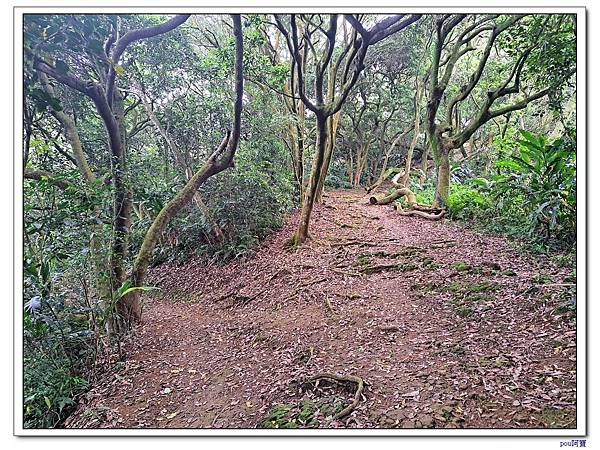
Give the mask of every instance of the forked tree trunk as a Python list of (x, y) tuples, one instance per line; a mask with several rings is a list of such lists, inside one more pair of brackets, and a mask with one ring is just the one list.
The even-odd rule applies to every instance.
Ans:
[[(124, 124), (124, 112), (122, 98), (115, 86), (118, 63), (123, 53), (131, 43), (169, 32), (186, 21), (190, 15), (175, 15), (165, 22), (156, 25), (127, 32), (117, 39), (116, 33), (112, 35), (111, 45), (107, 45), (105, 50), (108, 68), (102, 83), (89, 79), (83, 80), (71, 74), (61, 72), (38, 56), (34, 59), (34, 67), (52, 77), (61, 83), (82, 93), (92, 100), (107, 132), (111, 157), (111, 170), (113, 193), (113, 238), (111, 244), (110, 270), (111, 274), (112, 291), (115, 292), (120, 288), (125, 277), (124, 264), (127, 253), (128, 239), (132, 205), (132, 194), (126, 179), (126, 136)], [(116, 306), (118, 315), (117, 319), (119, 326), (128, 324), (130, 318), (136, 315), (126, 297), (117, 299)]]

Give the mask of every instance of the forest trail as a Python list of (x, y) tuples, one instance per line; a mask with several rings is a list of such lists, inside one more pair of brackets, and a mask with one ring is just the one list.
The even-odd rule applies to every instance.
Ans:
[[(290, 215), (282, 228), (263, 242), (254, 254), (220, 266), (205, 266), (193, 261), (180, 266), (169, 263), (152, 270), (150, 283), (160, 287), (160, 293), (146, 300), (144, 320), (124, 347), (128, 358), (98, 381), (66, 423), (66, 427), (253, 428), (261, 425), (275, 405), (281, 405), (266, 424), (284, 426), (359, 427), (455, 427), (482, 428), (575, 427), (575, 324), (563, 310), (565, 280), (570, 273), (547, 259), (515, 252), (504, 238), (477, 233), (446, 220), (437, 222), (400, 216), (389, 206), (371, 206), (364, 191), (334, 191), (325, 196), (325, 204), (316, 206), (311, 225), (312, 239), (296, 252), (285, 246), (297, 224), (297, 212)], [(321, 372), (355, 375), (365, 380), (363, 396), (352, 414), (334, 421), (328, 412), (339, 410), (352, 399), (354, 384), (319, 383), (317, 387), (305, 381)]]

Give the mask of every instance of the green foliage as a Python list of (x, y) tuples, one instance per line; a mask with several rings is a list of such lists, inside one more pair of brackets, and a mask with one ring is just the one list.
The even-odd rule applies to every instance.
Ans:
[(435, 179), (429, 178), (423, 186), (422, 186), (415, 181), (412, 181), (411, 185), (411, 189), (415, 194), (416, 199), (417, 203), (422, 204), (432, 204), (434, 200), (435, 196)]
[(276, 405), (272, 407), (267, 416), (261, 424), (261, 428), (272, 428), (276, 429), (281, 428), (283, 429), (288, 428), (297, 428), (296, 420), (291, 412), (295, 406), (293, 405), (282, 404), (284, 405)]
[(325, 181), (325, 185), (332, 188), (337, 189), (347, 189), (352, 188), (346, 177), (335, 174), (330, 171), (327, 175)]
[(576, 230), (576, 182), (575, 139), (574, 131), (550, 143), (546, 139), (523, 130), (521, 132), (523, 139), (515, 140), (513, 153), (509, 158), (500, 160), (496, 164), (500, 174), (492, 178), (493, 183), (492, 188), (497, 198), (502, 199), (498, 203), (501, 209), (505, 204), (518, 200), (523, 212), (529, 219), (529, 235), (569, 244), (575, 241)]
[(575, 16), (569, 15), (550, 15), (534, 14), (525, 17), (521, 20), (508, 32), (502, 34), (498, 40), (498, 46), (509, 55), (513, 57), (520, 55), (526, 51), (530, 52), (523, 73), (523, 80), (531, 80), (536, 87), (549, 86), (556, 92), (569, 82), (575, 68), (576, 52)]
[[(289, 171), (284, 169), (286, 154), (280, 143), (271, 141), (258, 140), (242, 142), (235, 159), (235, 167), (210, 180), (200, 191), (201, 196), (212, 216), (212, 221), (193, 204), (188, 207), (185, 213), (174, 219), (169, 227), (168, 234), (177, 236), (177, 243), (173, 246), (164, 245), (156, 251), (154, 264), (171, 259), (181, 260), (194, 256), (225, 261), (252, 251), (258, 242), (275, 229), (281, 226), (284, 215), (292, 208), (294, 187), (292, 181), (293, 177)], [(217, 224), (223, 233), (223, 238), (219, 239), (214, 235), (213, 223)], [(135, 238), (140, 242), (147, 227), (142, 225)], [(151, 215), (147, 220), (148, 224), (153, 220)]]
[[(319, 411), (324, 414), (327, 412), (325, 401), (316, 402), (310, 399), (305, 398), (296, 404), (279, 404), (272, 407), (265, 418), (260, 424), (261, 428), (280, 429), (293, 428), (315, 428), (319, 426), (320, 422), (314, 417)], [(339, 410), (343, 408), (342, 404)]]
[[(496, 172), (493, 176), (467, 179), (463, 184), (452, 183), (447, 203), (449, 215), (452, 219), (467, 220), (474, 225), (485, 230), (504, 233), (518, 237), (527, 237), (532, 249), (542, 251), (551, 248), (569, 248), (576, 239), (576, 164), (575, 133), (571, 128), (563, 136), (551, 142), (545, 137), (536, 135), (524, 130), (519, 131), (520, 138), (511, 136), (494, 141), (495, 150), (503, 156), (495, 162)], [(418, 201), (429, 200), (430, 192), (426, 190), (418, 194)]]
[(88, 383), (85, 378), (85, 371), (95, 356), (93, 336), (88, 327), (90, 310), (80, 305), (68, 304), (64, 298), (52, 296), (47, 298), (32, 298), (29, 303), (38, 301), (37, 305), (24, 314), (23, 330), (24, 342), (24, 428), (52, 428), (61, 422), (75, 403), (76, 397), (88, 389)]
[[(95, 237), (99, 243), (107, 241), (109, 230), (99, 225), (105, 217), (103, 209), (97, 209), (110, 193), (103, 184), (84, 188), (77, 172), (65, 171), (56, 175), (73, 183), (68, 189), (60, 189), (46, 180), (25, 182), (24, 194), (27, 201), (24, 206), (24, 247), (23, 274), (25, 310), (23, 323), (24, 423), (25, 428), (49, 428), (57, 426), (64, 419), (75, 404), (77, 397), (87, 389), (87, 374), (96, 357), (97, 336), (94, 331), (102, 314), (101, 309), (88, 296), (90, 289), (95, 289), (94, 268), (90, 259), (90, 236)], [(32, 165), (48, 158), (49, 146), (41, 146), (39, 152), (30, 155)], [(99, 259), (106, 256), (98, 253)]]
[(467, 220), (474, 219), (482, 216), (492, 205), (490, 198), (479, 191), (462, 184), (456, 183), (452, 184), (447, 202), (447, 206), (449, 215), (452, 219)]
[(294, 188), (290, 171), (285, 169), (285, 151), (280, 142), (258, 141), (244, 142), (237, 153), (235, 169), (207, 184), (205, 192), (211, 192), (206, 196), (208, 205), (214, 212), (215, 218), (224, 231), (227, 239), (223, 246), (217, 250), (219, 259), (227, 259), (238, 256), (252, 249), (258, 241), (280, 226), (285, 213), (291, 209)]

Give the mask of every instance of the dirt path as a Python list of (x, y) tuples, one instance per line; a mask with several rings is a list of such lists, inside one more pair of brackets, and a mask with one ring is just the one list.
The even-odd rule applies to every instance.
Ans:
[[(296, 214), (287, 219), (286, 225), (262, 244), (256, 254), (220, 267), (189, 263), (184, 266), (164, 265), (153, 270), (152, 280), (167, 297), (147, 299), (143, 322), (126, 348), (127, 360), (93, 389), (66, 425), (70, 427), (169, 427), (174, 428), (284, 426), (357, 427), (495, 427), (502, 428), (575, 427), (575, 327), (568, 310), (564, 284), (570, 272), (546, 260), (516, 253), (504, 239), (479, 234), (447, 221), (433, 222), (397, 215), (391, 207), (371, 206), (362, 192), (344, 191), (329, 194), (313, 213), (312, 240), (295, 253), (284, 245), (294, 230)], [(355, 411), (338, 421), (330, 418), (353, 398), (354, 384), (305, 383), (309, 377), (322, 371), (357, 375), (365, 379), (365, 391)]]

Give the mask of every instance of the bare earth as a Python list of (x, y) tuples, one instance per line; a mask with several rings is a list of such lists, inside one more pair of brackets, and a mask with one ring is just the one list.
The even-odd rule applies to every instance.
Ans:
[[(340, 191), (326, 195), (325, 204), (316, 206), (311, 225), (312, 239), (296, 252), (285, 245), (295, 229), (297, 212), (288, 217), (283, 228), (263, 242), (255, 254), (221, 266), (206, 266), (193, 261), (184, 265), (165, 264), (153, 270), (150, 281), (162, 289), (160, 294), (146, 298), (144, 320), (125, 347), (126, 360), (108, 371), (87, 395), (65, 425), (72, 428), (253, 428), (263, 426), (308, 426), (362, 428), (382, 427), (427, 428), (576, 428), (575, 323), (564, 306), (569, 271), (543, 258), (516, 253), (505, 239), (473, 232), (449, 221), (432, 222), (413, 217), (400, 217), (391, 207), (371, 206), (363, 191)], [(353, 399), (356, 384), (332, 382), (306, 383), (311, 376), (324, 372), (355, 375), (364, 379), (365, 389), (354, 411), (339, 420), (331, 417)], [(313, 405), (309, 419), (297, 413), (308, 404)], [(286, 417), (278, 419), (272, 414), (274, 405)]]

